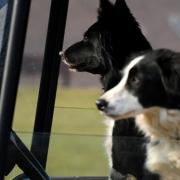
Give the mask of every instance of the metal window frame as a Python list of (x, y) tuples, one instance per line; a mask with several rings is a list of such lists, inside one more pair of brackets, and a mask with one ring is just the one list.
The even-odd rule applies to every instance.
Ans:
[(18, 85), (20, 72), (21, 68), (23, 52), (27, 26), (29, 12), (30, 4), (30, 0), (9, 0), (8, 11), (12, 12), (9, 35), (8, 40), (6, 55), (2, 83), (0, 98), (0, 135), (1, 133), (0, 140), (0, 179), (4, 179), (5, 166), (6, 162), (7, 149), (11, 130), (12, 124), (15, 105)]
[[(59, 71), (60, 63), (60, 58), (58, 54), (62, 48), (69, 0), (51, 0), (51, 4), (48, 29), (44, 56), (42, 73), (37, 106), (31, 150), (30, 152), (21, 140), (12, 129), (13, 118), (18, 87), (25, 41), (26, 37), (27, 26), (31, 2), (31, 0), (9, 0), (8, 5), (8, 16), (6, 19), (6, 33), (8, 36), (8, 42), (6, 38), (7, 46), (1, 91), (0, 98), (0, 160), (0, 180), (3, 180), (5, 175), (7, 175), (13, 168), (17, 164), (22, 169), (25, 174), (15, 177), (14, 180), (30, 179), (49, 180), (47, 179), (78, 180), (107, 180), (107, 177), (57, 177), (51, 178), (46, 174), (45, 170), (48, 152), (51, 129), (53, 116)], [(41, 134), (45, 134), (46, 138), (37, 136), (35, 136), (40, 133)], [(43, 153), (40, 156), (37, 151), (37, 146)], [(8, 25), (10, 20), (10, 26)]]

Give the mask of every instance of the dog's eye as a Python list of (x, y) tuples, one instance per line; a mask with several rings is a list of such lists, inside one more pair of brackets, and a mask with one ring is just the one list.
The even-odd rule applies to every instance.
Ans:
[(140, 84), (140, 79), (136, 76), (135, 76), (130, 79), (130, 83), (135, 86), (139, 86)]
[(87, 36), (84, 36), (83, 41), (85, 42), (89, 40)]

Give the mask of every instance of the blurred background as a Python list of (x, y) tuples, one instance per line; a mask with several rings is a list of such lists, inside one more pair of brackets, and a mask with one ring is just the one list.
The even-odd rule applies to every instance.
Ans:
[[(103, 122), (103, 118), (95, 108), (95, 101), (102, 92), (100, 82), (98, 76), (85, 73), (73, 73), (68, 70), (66, 66), (62, 62), (60, 71), (56, 101), (52, 131), (53, 135), (51, 137), (48, 160), (47, 167), (47, 172), (52, 176), (75, 176), (108, 175), (108, 161), (104, 146), (104, 142), (106, 135), (106, 128)], [(32, 3), (29, 22), (22, 70), (14, 120), (14, 131), (15, 129), (29, 148), (30, 145), (32, 132), (37, 102), (45, 43), (50, 3), (50, 0), (33, 0)], [(129, 7), (139, 23), (145, 35), (154, 48), (169, 48), (175, 50), (180, 51), (180, 0), (153, 0), (149, 1), (139, 0), (126, 0)], [(99, 2), (98, 0), (70, 0), (66, 28), (64, 43), (64, 49), (77, 41), (81, 40), (86, 29), (96, 21), (97, 10)], [(21, 171), (16, 168), (6, 179), (10, 180)]]

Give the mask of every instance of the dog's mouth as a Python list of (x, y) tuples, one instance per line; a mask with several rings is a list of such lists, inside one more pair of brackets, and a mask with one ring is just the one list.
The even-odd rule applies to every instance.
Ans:
[(63, 64), (66, 64), (70, 70), (75, 71), (76, 70), (78, 66), (73, 64), (67, 61), (69, 60), (66, 58), (65, 58), (61, 60), (65, 63)]
[(64, 51), (60, 51), (59, 55), (61, 56), (62, 60), (64, 63), (65, 64), (67, 65), (70, 70), (75, 71), (77, 70), (79, 65), (75, 65), (75, 64), (69, 62), (68, 58), (65, 56)]
[(68, 63), (68, 59), (63, 59), (63, 62), (68, 66), (69, 70), (74, 71), (82, 71), (82, 68), (80, 67), (83, 67), (83, 64), (76, 64), (76, 65), (69, 62)]
[(116, 121), (116, 120), (120, 120), (128, 118), (133, 117), (137, 114), (136, 111), (133, 110), (126, 113), (122, 114), (115, 114), (107, 112), (104, 112), (102, 113), (109, 117)]

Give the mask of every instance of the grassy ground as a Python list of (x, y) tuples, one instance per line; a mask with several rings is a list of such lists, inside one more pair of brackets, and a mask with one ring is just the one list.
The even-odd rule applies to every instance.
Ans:
[[(47, 171), (49, 175), (54, 176), (75, 176), (98, 175), (107, 175), (108, 171), (108, 165), (106, 156), (103, 144), (105, 137), (105, 127), (103, 123), (103, 118), (95, 108), (95, 101), (100, 94), (100, 91), (93, 89), (58, 89), (56, 100), (52, 130), (53, 134), (51, 138), (47, 166)], [(31, 138), (35, 114), (37, 99), (38, 90), (34, 87), (21, 87), (19, 90), (18, 97), (14, 119), (14, 124), (13, 126), (25, 143), (30, 147)], [(11, 174), (5, 179), (12, 180), (14, 176), (20, 172), (16, 167)]]

